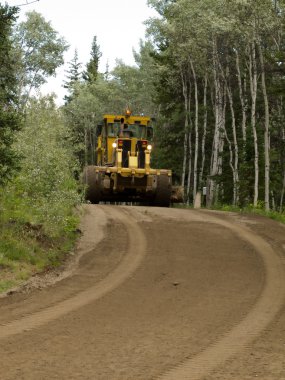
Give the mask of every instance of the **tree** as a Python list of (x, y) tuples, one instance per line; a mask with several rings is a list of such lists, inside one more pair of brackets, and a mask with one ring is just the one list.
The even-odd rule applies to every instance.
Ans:
[[(262, 0), (230, 1), (225, 8), (223, 0), (151, 0), (147, 2), (158, 11), (161, 17), (148, 21), (148, 33), (154, 43), (156, 69), (158, 77), (155, 98), (159, 102), (161, 115), (171, 122), (174, 134), (169, 134), (170, 127), (165, 131), (174, 139), (184, 133), (183, 153), (180, 157), (181, 175), (181, 183), (186, 186), (188, 195), (193, 194), (194, 200), (196, 191), (208, 181), (208, 206), (218, 202), (231, 202), (235, 204), (253, 203), (256, 207), (263, 197), (266, 210), (278, 202), (282, 210), (284, 195), (284, 161), (282, 125), (285, 112), (283, 104), (285, 47), (283, 41), (285, 18), (283, 1)], [(176, 126), (178, 109), (183, 113), (184, 123), (181, 122), (180, 132)], [(203, 163), (198, 167), (200, 159)]]
[(152, 47), (141, 44), (141, 51), (135, 55), (138, 66), (131, 66), (125, 65), (122, 61), (117, 60), (115, 69), (107, 75), (98, 73), (96, 81), (89, 81), (75, 84), (76, 94), (64, 107), (66, 122), (71, 131), (71, 137), (74, 148), (81, 167), (87, 164), (95, 164), (95, 150), (97, 138), (97, 126), (102, 120), (102, 115), (106, 113), (115, 113), (122, 114), (128, 105), (134, 114), (143, 114), (153, 115), (157, 110), (151, 99), (153, 91), (153, 87), (151, 79), (151, 61), (149, 53)]
[(58, 35), (51, 25), (51, 23), (46, 21), (39, 13), (33, 11), (26, 14), (27, 19), (16, 27), (14, 35), (15, 55), (17, 62), (18, 91), (21, 105), (24, 109), (32, 90), (37, 89), (46, 82), (47, 76), (54, 76), (57, 68), (64, 63), (63, 57), (63, 53), (67, 50), (68, 46), (63, 38)]
[(79, 62), (77, 49), (75, 49), (74, 55), (73, 59), (69, 62), (69, 68), (67, 71), (67, 77), (66, 75), (67, 80), (64, 82), (64, 86), (63, 87), (68, 90), (68, 95), (66, 95), (64, 99), (67, 103), (71, 101), (76, 94), (76, 86), (80, 81), (82, 74), (80, 71), (80, 69), (82, 65), (83, 64)]
[(26, 109), (26, 123), (18, 135), (15, 144), (15, 148), (22, 158), (20, 171), (11, 184), (11, 191), (15, 191), (20, 197), (19, 203), (26, 204), (26, 207), (31, 209), (31, 213), (37, 218), (39, 223), (43, 223), (55, 232), (61, 228), (65, 228), (68, 223), (68, 215), (79, 199), (76, 182), (72, 175), (77, 169), (77, 162), (69, 138), (69, 132), (63, 121), (62, 113), (56, 107), (53, 96), (47, 96), (37, 99), (31, 98)]
[(12, 147), (14, 139), (14, 132), (20, 128), (20, 120), (19, 115), (16, 110), (18, 102), (16, 94), (16, 77), (14, 69), (14, 64), (12, 56), (12, 45), (11, 38), (13, 25), (16, 20), (18, 9), (14, 7), (4, 6), (0, 4), (0, 78), (0, 185), (2, 185), (10, 178), (13, 171), (17, 166), (17, 156)]
[(95, 35), (93, 38), (91, 50), (91, 58), (89, 62), (87, 63), (86, 70), (83, 75), (83, 77), (86, 81), (91, 83), (96, 81), (98, 74), (99, 62), (102, 55), (100, 51), (100, 47), (97, 42), (97, 38)]

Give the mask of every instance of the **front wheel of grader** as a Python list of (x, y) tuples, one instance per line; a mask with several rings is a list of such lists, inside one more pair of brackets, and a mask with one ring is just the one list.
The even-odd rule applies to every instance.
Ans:
[(90, 202), (94, 204), (98, 204), (100, 202), (102, 186), (102, 182), (101, 173), (96, 173), (95, 168), (94, 166), (86, 166), (83, 172), (83, 176), (82, 181), (85, 186), (86, 186), (85, 193), (85, 199)]
[(168, 207), (170, 206), (171, 196), (172, 189), (171, 180), (167, 175), (160, 175), (158, 176), (157, 177), (157, 185), (156, 192), (154, 200), (154, 206), (163, 207)]

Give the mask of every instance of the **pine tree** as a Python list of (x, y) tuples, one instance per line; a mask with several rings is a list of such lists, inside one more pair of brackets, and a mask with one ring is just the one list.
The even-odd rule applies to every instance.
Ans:
[(98, 74), (99, 62), (102, 55), (100, 51), (100, 47), (97, 42), (97, 37), (95, 36), (94, 35), (93, 39), (91, 51), (91, 58), (89, 62), (87, 63), (86, 70), (83, 75), (83, 78), (88, 82), (95, 82), (97, 78)]
[(12, 149), (12, 145), (14, 138), (14, 132), (19, 129), (20, 125), (19, 116), (17, 112), (16, 79), (12, 55), (12, 42), (11, 44), (12, 26), (16, 19), (18, 8), (0, 4), (0, 78), (0, 185), (3, 185), (11, 175), (17, 164), (17, 157)]
[(64, 85), (63, 87), (68, 90), (68, 95), (65, 95), (64, 99), (66, 103), (69, 103), (76, 95), (76, 84), (80, 82), (82, 75), (83, 74), (79, 71), (82, 65), (83, 64), (79, 62), (77, 49), (75, 49), (74, 55), (73, 59), (69, 62), (69, 69), (66, 76), (67, 80), (65, 82), (64, 80)]

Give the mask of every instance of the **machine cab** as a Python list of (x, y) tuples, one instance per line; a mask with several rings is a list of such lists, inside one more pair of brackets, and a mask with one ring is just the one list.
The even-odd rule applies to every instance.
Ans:
[(110, 166), (114, 165), (115, 161), (114, 153), (118, 149), (122, 149), (126, 162), (127, 157), (139, 157), (139, 167), (143, 165), (144, 150), (151, 149), (151, 145), (153, 137), (153, 128), (151, 125), (151, 118), (143, 116), (132, 116), (128, 109), (124, 115), (113, 115), (105, 114), (101, 134), (98, 139), (97, 160), (97, 164)]

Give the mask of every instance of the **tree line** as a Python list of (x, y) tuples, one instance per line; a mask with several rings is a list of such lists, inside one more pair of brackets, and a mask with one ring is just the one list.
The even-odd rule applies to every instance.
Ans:
[[(156, 118), (152, 167), (163, 167), (172, 169), (174, 182), (185, 187), (185, 202), (192, 203), (202, 188), (207, 188), (207, 203), (209, 207), (219, 204), (230, 204), (241, 207), (251, 204), (255, 207), (283, 211), (285, 186), (285, 140), (283, 95), (284, 81), (284, 1), (273, 0), (149, 0), (148, 4), (157, 11), (158, 17), (147, 20), (147, 39), (140, 42), (139, 51), (133, 51), (136, 65), (129, 66), (119, 59), (111, 72), (107, 64), (105, 72), (99, 72), (101, 52), (95, 35), (92, 42), (89, 62), (84, 66), (79, 60), (77, 50), (69, 63), (64, 84), (67, 93), (63, 107), (52, 106), (55, 113), (64, 127), (66, 136), (61, 139), (61, 148), (70, 153), (69, 160), (76, 164), (64, 168), (77, 180), (84, 164), (95, 164), (95, 151), (98, 125), (104, 113), (121, 113), (128, 105), (134, 113), (148, 114)], [(1, 149), (6, 151), (0, 155), (0, 177), (3, 184), (19, 165), (19, 156), (22, 152), (15, 150), (14, 136), (19, 136), (18, 129), (26, 123), (28, 112), (33, 113), (34, 107), (51, 107), (52, 98), (37, 103), (32, 95), (34, 89), (39, 89), (49, 75), (53, 75), (56, 68), (63, 63), (63, 54), (68, 45), (36, 11), (28, 14), (26, 22), (16, 25), (17, 9), (6, 6), (1, 6), (1, 41), (1, 87), (0, 91)], [(39, 36), (38, 29), (46, 32), (44, 38)]]
[[(0, 4), (0, 244), (3, 231), (10, 226), (19, 224), (25, 229), (27, 224), (43, 226), (43, 230), (45, 234), (64, 238), (71, 230), (74, 225), (74, 207), (80, 200), (74, 173), (77, 163), (67, 129), (62, 115), (55, 102), (54, 96), (50, 95), (45, 97), (36, 95), (42, 85), (47, 81), (48, 77), (54, 75), (57, 68), (64, 63), (63, 54), (68, 48), (67, 43), (38, 12), (28, 12), (25, 21), (17, 22), (19, 8)], [(5, 240), (9, 240), (5, 234)]]
[[(196, 192), (207, 185), (209, 207), (218, 202), (242, 206), (251, 203), (256, 207), (260, 204), (267, 209), (283, 210), (284, 198), (285, 174), (284, 85), (284, 1), (260, 0), (231, 1), (192, 0), (148, 0), (149, 4), (155, 8), (161, 17), (149, 21), (148, 30), (154, 49), (153, 55), (161, 73), (156, 88), (161, 104), (161, 113), (166, 117), (165, 128), (166, 133), (173, 128), (169, 125), (175, 118), (180, 125), (184, 124), (183, 135), (178, 142), (183, 145), (181, 181), (187, 190), (187, 199), (195, 200)], [(169, 139), (165, 136), (166, 143), (172, 143)]]

